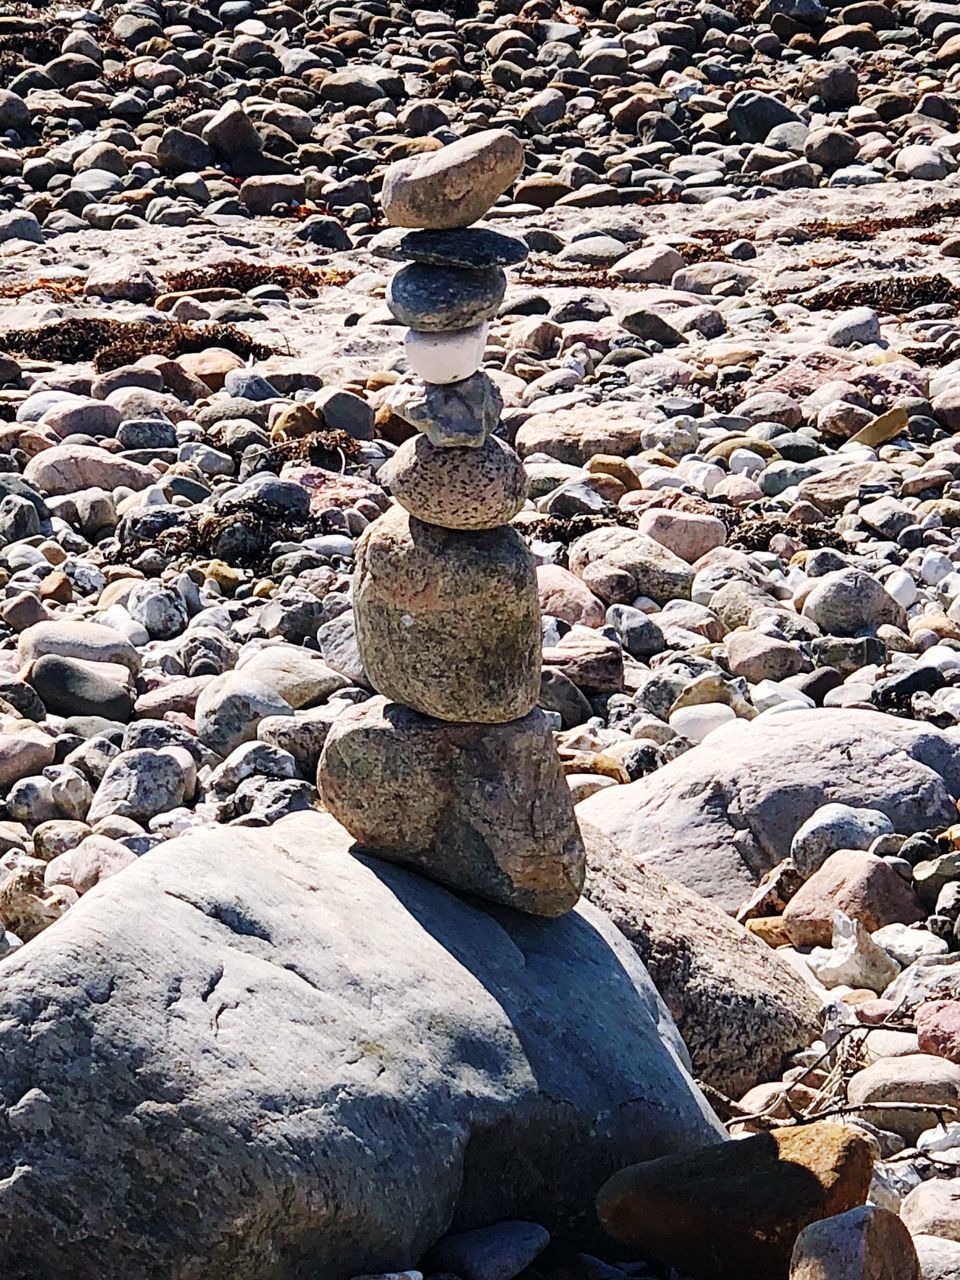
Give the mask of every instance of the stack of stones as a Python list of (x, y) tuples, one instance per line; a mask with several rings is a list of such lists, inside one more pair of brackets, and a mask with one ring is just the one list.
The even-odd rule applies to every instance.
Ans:
[(490, 131), (392, 166), (383, 183), (383, 206), (390, 223), (409, 230), (392, 240), (387, 253), (408, 263), (395, 273), (386, 295), (392, 314), (410, 327), (405, 344), (413, 376), (397, 386), (391, 408), (422, 433), (403, 443), (382, 475), (398, 503), (369, 527), (358, 544), (353, 598), (358, 642), (367, 677), (379, 695), (339, 717), (328, 737), (318, 770), (324, 804), (363, 847), (442, 882), (537, 915), (557, 916), (576, 904), (584, 878), (584, 849), (548, 723), (540, 709), (541, 630), (534, 562), (522, 538), (508, 523), (526, 500), (526, 479), (518, 454), (494, 433), (503, 403), (493, 382), (480, 368), (489, 320), (496, 314), (505, 290), (504, 266), (523, 261), (527, 247), (518, 239), (468, 225), (483, 215), (522, 169), (522, 146), (508, 131)]

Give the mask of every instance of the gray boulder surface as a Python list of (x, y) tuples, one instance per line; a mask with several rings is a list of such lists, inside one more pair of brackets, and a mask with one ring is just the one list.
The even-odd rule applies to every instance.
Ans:
[(411, 1266), (441, 1235), (516, 1217), (556, 1230), (590, 1235), (583, 1211), (605, 1179), (623, 1165), (723, 1139), (723, 1131), (684, 1069), (685, 1052), (671, 1019), (629, 944), (600, 912), (586, 903), (559, 920), (542, 922), (505, 910), (483, 910), (410, 872), (350, 853), (350, 836), (327, 815), (312, 811), (282, 819), (270, 829), (199, 832), (167, 843), (86, 894), (64, 919), (5, 962), (0, 982), (0, 1268), (6, 1280), (64, 1276), (79, 1280), (336, 1280)]
[(821, 1027), (820, 1002), (806, 982), (771, 949), (715, 905), (624, 852), (588, 822), (580, 822), (587, 853), (586, 897), (608, 915), (633, 945), (674, 1018), (689, 1053), (694, 1077), (732, 1097), (739, 1097), (755, 1085), (779, 1075), (785, 1056), (817, 1040)]
[(856, 709), (820, 709), (781, 713), (752, 722), (739, 721), (644, 779), (595, 793), (577, 805), (578, 816), (601, 830), (630, 854), (733, 913), (761, 877), (789, 854), (792, 836), (818, 807), (830, 801), (878, 809), (891, 818), (898, 833), (912, 833), (956, 818), (955, 796), (960, 795), (960, 742), (927, 724)]

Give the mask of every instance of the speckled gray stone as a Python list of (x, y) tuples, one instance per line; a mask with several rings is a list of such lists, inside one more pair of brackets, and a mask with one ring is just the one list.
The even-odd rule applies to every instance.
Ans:
[(489, 436), (481, 448), (437, 448), (422, 434), (403, 443), (379, 475), (380, 481), (387, 485), (399, 503), (418, 520), (450, 529), (472, 530), (489, 529), (508, 523), (524, 504), (527, 490), (526, 474), (517, 453), (499, 437)]
[(510, 527), (474, 532), (449, 531), (417, 520), (397, 506), (371, 525), (358, 542), (354, 586), (354, 602), (358, 643), (366, 674), (377, 691), (428, 716), (455, 722), (502, 723), (525, 715), (538, 703), (541, 653), (538, 593), (532, 556), (518, 533)]

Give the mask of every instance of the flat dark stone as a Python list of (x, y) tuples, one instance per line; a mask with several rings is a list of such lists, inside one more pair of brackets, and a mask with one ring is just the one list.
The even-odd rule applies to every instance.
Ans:
[(101, 717), (106, 720), (126, 723), (132, 715), (134, 698), (126, 685), (118, 682), (100, 670), (105, 664), (78, 660), (64, 656), (47, 654), (40, 657), (33, 666), (29, 681), (42, 700), (48, 712), (66, 717)]
[(524, 241), (518, 238), (483, 228), (448, 230), (411, 230), (398, 237), (379, 237), (374, 249), (378, 256), (394, 261), (411, 261), (430, 265), (477, 269), (515, 265), (525, 261), (529, 251)]
[(504, 296), (506, 280), (503, 270), (497, 267), (474, 270), (413, 263), (401, 268), (389, 282), (386, 295), (387, 306), (397, 320), (415, 330), (426, 332), (451, 332), (471, 327), (495, 316)]

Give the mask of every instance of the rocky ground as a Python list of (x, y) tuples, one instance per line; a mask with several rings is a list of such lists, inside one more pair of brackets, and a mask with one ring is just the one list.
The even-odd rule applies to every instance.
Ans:
[[(960, 513), (960, 5), (804, 0), (643, 6), (488, 0), (421, 11), (378, 0), (355, 4), (95, 0), (89, 11), (15, 2), (0, 13), (0, 1041), (0, 1261), (11, 1278), (52, 1276), (69, 1246), (76, 1280), (343, 1276), (417, 1265), (438, 1280), (622, 1280), (626, 1277), (959, 1280), (960, 1268)], [(351, 581), (358, 539), (403, 497), (391, 457), (416, 434), (404, 333), (385, 295), (400, 250), (379, 199), (386, 167), (494, 127), (522, 140), (525, 169), (484, 220), (528, 246), (486, 335), (482, 364), (504, 401), (496, 433), (522, 457), (529, 497), (512, 522), (536, 560), (544, 640), (540, 697), (587, 845), (586, 902), (549, 933), (458, 899), (413, 875), (352, 860), (316, 786), (319, 754), (338, 719), (375, 695), (354, 634)], [(88, 1185), (75, 1171), (125, 1171)]]

